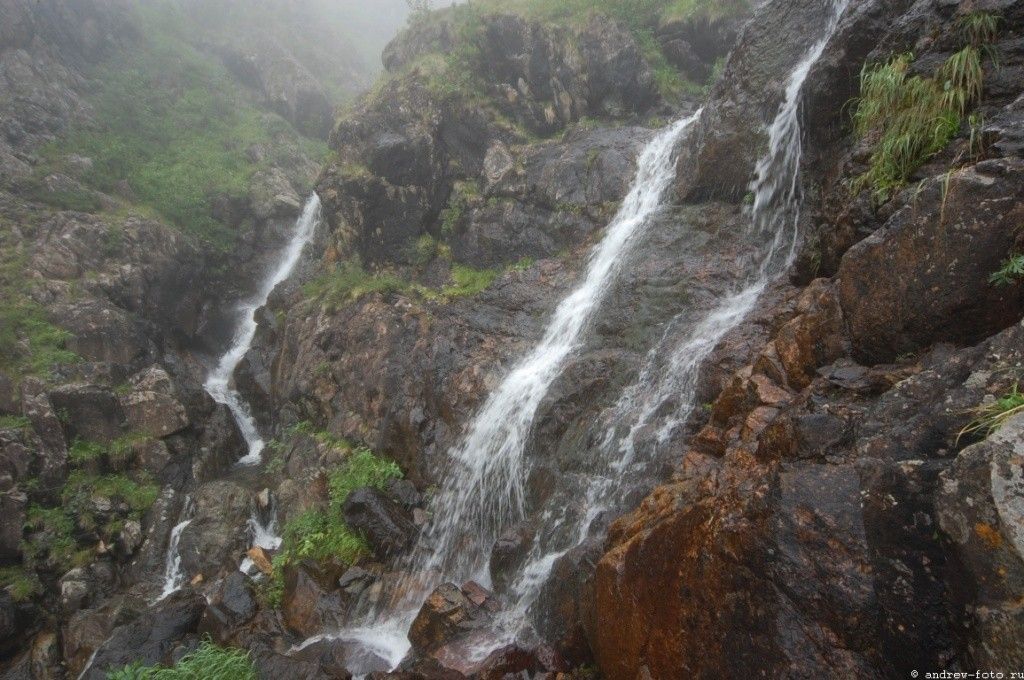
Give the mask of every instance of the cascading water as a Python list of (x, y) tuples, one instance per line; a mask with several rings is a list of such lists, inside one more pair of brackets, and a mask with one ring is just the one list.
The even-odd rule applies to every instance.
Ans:
[(238, 462), (243, 465), (254, 465), (260, 462), (265, 443), (259, 433), (257, 425), (250, 408), (232, 384), (233, 375), (240, 362), (251, 348), (258, 326), (256, 318), (257, 311), (265, 306), (273, 290), (290, 276), (298, 262), (304, 248), (315, 233), (321, 215), (321, 203), (315, 192), (308, 200), (296, 225), (295, 231), (278, 264), (253, 297), (239, 306), (240, 323), (235, 332), (232, 343), (208, 377), (204, 386), (207, 392), (219, 403), (226, 405), (232, 413), (248, 446), (247, 454)]
[(156, 601), (162, 600), (175, 592), (183, 586), (187, 577), (181, 566), (180, 540), (183, 531), (191, 522), (192, 503), (190, 497), (185, 497), (180, 517), (185, 518), (173, 527), (170, 533), (165, 561), (164, 582), (162, 590)]
[[(594, 468), (605, 472), (593, 474), (585, 491), (585, 509), (574, 533), (574, 542), (555, 547), (543, 545), (539, 537), (535, 542), (530, 557), (511, 589), (516, 604), (502, 619), (504, 642), (521, 634), (529, 607), (534, 603), (556, 560), (586, 539), (592, 522), (603, 513), (617, 507), (622, 498), (615, 491), (627, 469), (648, 463), (655, 450), (649, 450), (644, 460), (638, 460), (637, 436), (653, 425), (656, 433), (654, 446), (665, 443), (695, 408), (699, 370), (717, 344), (751, 312), (770, 282), (793, 263), (799, 238), (798, 226), (801, 203), (800, 168), (802, 157), (802, 132), (799, 114), (803, 86), (813, 66), (819, 61), (850, 0), (831, 0), (831, 13), (822, 37), (808, 51), (789, 76), (784, 100), (769, 130), (769, 150), (759, 161), (750, 188), (755, 197), (749, 229), (754, 236), (771, 237), (766, 246), (751, 256), (751, 268), (756, 272), (696, 323), (684, 328), (683, 314), (671, 321), (660, 342), (650, 350), (636, 382), (625, 391), (610, 412), (605, 436), (594, 458)], [(568, 512), (550, 513), (537, 537), (548, 535), (547, 526), (570, 521)], [(674, 406), (665, 414), (666, 403)]]
[[(265, 305), (274, 289), (292, 274), (304, 249), (315, 233), (320, 218), (321, 208), (319, 197), (314, 193), (308, 200), (296, 224), (295, 231), (280, 260), (254, 296), (239, 307), (241, 322), (235, 332), (232, 343), (208, 377), (204, 387), (217, 402), (226, 405), (233, 415), (247, 444), (247, 453), (239, 462), (242, 466), (259, 464), (264, 444), (249, 407), (232, 384), (232, 374), (251, 347), (258, 326), (256, 312)], [(190, 522), (191, 504), (187, 498), (178, 521), (172, 530), (169, 538), (163, 586), (159, 599), (165, 598), (183, 585), (186, 575), (181, 571), (179, 547), (180, 537)], [(254, 534), (255, 544), (267, 549), (276, 549), (281, 541), (272, 535), (276, 518), (267, 526), (260, 523), (257, 516), (255, 523), (250, 519), (250, 527)]]
[(490, 396), (472, 422), (460, 445), (451, 452), (452, 463), (444, 490), (434, 504), (434, 521), (419, 541), (409, 571), (418, 576), (401, 587), (407, 595), (372, 625), (347, 630), (335, 637), (357, 643), (396, 664), (410, 647), (405, 634), (425, 595), (439, 582), (427, 575), (442, 575), (453, 582), (473, 578), (487, 582), (486, 565), (491, 545), (503, 529), (524, 517), (526, 469), (523, 452), (539, 405), (571, 354), (578, 349), (588, 326), (629, 251), (650, 223), (650, 219), (663, 205), (664, 195), (675, 179), (675, 151), (678, 141), (699, 115), (699, 111), (670, 126), (655, 137), (640, 155), (633, 185), (602, 240), (591, 255), (583, 282), (559, 304), (538, 346), (518, 363)]
[[(572, 353), (581, 346), (584, 333), (629, 250), (662, 203), (663, 195), (674, 179), (673, 149), (696, 116), (680, 121), (654, 139), (641, 156), (633, 188), (590, 261), (585, 281), (560, 304), (539, 345), (512, 370), (476, 415), (460, 445), (452, 453), (452, 468), (445, 480), (445, 488), (432, 505), (434, 521), (423, 534), (408, 568), (413, 577), (398, 589), (403, 592), (383, 615), (331, 637), (368, 648), (395, 666), (410, 648), (405, 634), (425, 594), (443, 578), (457, 583), (472, 577), (488, 583), (486, 568), (490, 549), (500, 532), (524, 517), (526, 466), (523, 452), (540, 403)], [(820, 40), (811, 47), (789, 77), (783, 102), (770, 129), (769, 151), (758, 163), (752, 188), (755, 198), (749, 230), (753, 236), (766, 237), (766, 244), (750, 255), (750, 274), (695, 323), (681, 316), (670, 321), (660, 342), (650, 350), (638, 380), (609, 411), (607, 433), (595, 454), (585, 483), (583, 511), (551, 508), (531, 521), (537, 537), (528, 560), (507, 593), (511, 602), (478, 654), (482, 655), (527, 633), (529, 612), (557, 559), (587, 538), (593, 520), (622, 502), (615, 490), (625, 472), (648, 463), (653, 451), (647, 450), (642, 461), (635, 440), (641, 431), (656, 427), (656, 443), (666, 441), (693, 410), (699, 368), (722, 338), (748, 315), (771, 280), (792, 264), (798, 240), (801, 147), (800, 102), (803, 84), (835, 31), (850, 0), (830, 0), (831, 14)], [(569, 536), (558, 545), (544, 543), (552, 534)]]

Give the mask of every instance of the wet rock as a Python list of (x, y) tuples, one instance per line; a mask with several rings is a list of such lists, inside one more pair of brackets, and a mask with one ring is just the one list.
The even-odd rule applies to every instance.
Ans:
[(989, 279), (1014, 247), (1020, 210), (1013, 207), (1024, 200), (1024, 159), (997, 159), (952, 173), (947, 180), (937, 178), (929, 181), (874, 234), (853, 247), (843, 257), (838, 274), (840, 299), (857, 355), (867, 361), (884, 362), (939, 341), (971, 344), (1014, 323), (1024, 312), (1024, 296), (1017, 286), (994, 286)]
[(31, 468), (47, 488), (57, 489), (61, 487), (67, 472), (67, 444), (62, 423), (58, 417), (49, 398), (45, 392), (43, 384), (37, 380), (27, 379), (22, 382), (22, 400), (25, 417), (30, 420), (33, 430), (39, 438), (39, 445), (35, 449), (35, 459)]
[(249, 621), (256, 614), (257, 604), (249, 588), (247, 578), (240, 572), (236, 571), (227, 575), (212, 596), (211, 600), (203, 615), (199, 628), (200, 633), (209, 634), (220, 643), (226, 642), (235, 630)]
[(245, 487), (230, 481), (219, 481), (205, 484), (194, 494), (194, 513), (191, 522), (181, 533), (179, 545), (182, 569), (191, 577), (198, 575), (213, 576), (219, 573), (221, 569), (235, 569), (239, 556), (245, 553), (249, 539), (246, 528), (251, 506), (251, 493)]
[(1014, 416), (987, 440), (964, 449), (949, 470), (943, 473), (936, 504), (940, 526), (951, 539), (965, 573), (951, 575), (950, 585), (960, 596), (959, 604), (970, 623), (966, 628), (971, 663), (995, 668), (1019, 664), (1024, 658), (1018, 641), (1024, 630), (1024, 618), (1018, 604), (1024, 594), (1024, 425), (1024, 416)]
[(414, 648), (418, 653), (428, 656), (464, 636), (484, 626), (491, 619), (491, 614), (484, 602), (477, 603), (474, 599), (480, 600), (479, 586), (469, 590), (447, 583), (437, 587), (428, 598), (410, 627), (409, 638)]
[(370, 547), (379, 559), (384, 560), (397, 556), (406, 550), (415, 538), (417, 531), (410, 514), (400, 505), (384, 492), (373, 488), (363, 488), (353, 491), (347, 498), (343, 508), (344, 519), (348, 526), (365, 537)]
[(121, 433), (125, 419), (125, 415), (117, 398), (109, 389), (97, 386), (84, 384), (69, 384), (60, 386), (49, 393), (50, 401), (56, 413), (60, 415), (65, 425), (69, 439), (79, 438), (86, 441), (107, 443), (117, 438)]
[(353, 673), (351, 669), (358, 671), (366, 665), (371, 668), (384, 666), (388, 663), (370, 652), (360, 654), (358, 650), (351, 649), (343, 641), (324, 639), (304, 647), (299, 651), (292, 654), (294, 658), (305, 661), (318, 664), (327, 678), (342, 680), (351, 680)]
[(0, 415), (17, 415), (21, 413), (16, 386), (11, 378), (5, 373), (0, 370)]
[(423, 495), (418, 491), (413, 483), (406, 479), (396, 479), (389, 481), (386, 487), (386, 491), (389, 496), (400, 504), (406, 510), (411, 511), (416, 508), (422, 508), (424, 505)]
[(12, 488), (0, 492), (0, 560), (5, 563), (17, 561), (22, 555), (22, 539), (28, 503), (28, 496), (17, 488)]
[(353, 600), (357, 598), (376, 580), (376, 576), (370, 572), (358, 566), (354, 566), (345, 571), (338, 580), (338, 586), (347, 596)]
[(66, 613), (72, 613), (82, 608), (85, 604), (93, 589), (93, 585), (86, 570), (81, 568), (76, 568), (63, 575), (58, 583), (59, 587), (61, 605)]
[(510, 529), (500, 536), (492, 548), (489, 566), (491, 577), (496, 589), (500, 592), (509, 586), (526, 559), (533, 544), (535, 534), (533, 528), (528, 523), (524, 523)]
[(339, 627), (343, 622), (345, 607), (339, 592), (326, 588), (305, 568), (301, 566), (288, 569), (285, 574), (285, 588), (281, 608), (284, 621), (288, 628), (307, 638), (325, 630)]
[(132, 390), (121, 397), (121, 405), (126, 415), (128, 426), (131, 431), (155, 438), (164, 438), (187, 428), (190, 423), (186, 409), (179, 399), (173, 381), (166, 371), (158, 367), (151, 367), (132, 378)]
[(206, 605), (205, 597), (195, 592), (187, 589), (174, 594), (145, 612), (131, 623), (117, 627), (108, 639), (97, 651), (90, 666), (83, 675), (83, 680), (103, 680), (107, 673), (138, 661), (143, 665), (154, 665), (168, 662), (170, 653), (187, 636), (195, 633)]

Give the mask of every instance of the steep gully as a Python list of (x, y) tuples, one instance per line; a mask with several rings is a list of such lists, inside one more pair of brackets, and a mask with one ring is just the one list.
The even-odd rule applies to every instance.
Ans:
[[(297, 222), (292, 236), (277, 263), (252, 297), (239, 305), (237, 312), (240, 322), (235, 331), (231, 344), (207, 378), (204, 387), (213, 399), (230, 410), (246, 442), (247, 454), (237, 462), (239, 466), (253, 466), (260, 463), (265, 445), (250, 407), (235, 388), (233, 382), (233, 373), (251, 347), (257, 330), (256, 313), (265, 306), (274, 289), (292, 274), (301, 257), (305, 247), (313, 237), (320, 222), (321, 206), (319, 198), (314, 192), (307, 201)], [(186, 499), (178, 522), (171, 531), (165, 563), (164, 584), (158, 599), (164, 599), (183, 585), (186, 578), (180, 566), (179, 541), (182, 532), (189, 524), (190, 502)], [(272, 502), (263, 517), (255, 507), (248, 526), (253, 545), (272, 550), (280, 546), (280, 539), (276, 534), (276, 517)], [(247, 557), (240, 568), (246, 572), (251, 565)]]
[[(405, 577), (384, 609), (367, 605), (356, 610), (351, 628), (309, 640), (342, 640), (369, 653), (367, 658), (383, 660), (393, 669), (411, 647), (406, 634), (424, 599), (439, 582), (476, 580), (489, 585), (488, 560), (490, 548), (504, 530), (527, 517), (525, 484), (529, 473), (528, 440), (540, 402), (586, 334), (627, 254), (665, 204), (667, 190), (675, 181), (676, 150), (700, 111), (670, 126), (651, 141), (641, 155), (632, 188), (591, 257), (582, 283), (559, 304), (539, 344), (511, 370), (474, 418), (460, 444), (453, 450), (444, 488), (434, 502), (433, 517), (403, 569)], [(584, 485), (585, 512), (544, 511), (528, 557), (510, 586), (508, 607), (471, 650), (480, 659), (497, 647), (532, 636), (529, 613), (557, 560), (586, 539), (596, 518), (622, 504), (616, 481), (627, 471), (650, 464), (653, 452), (635, 446), (639, 431), (653, 427), (661, 444), (684, 422), (694, 407), (698, 370), (719, 341), (751, 312), (770, 281), (792, 264), (799, 235), (801, 136), (799, 116), (802, 86), (835, 30), (849, 0), (831, 0), (832, 15), (821, 37), (789, 75), (783, 103), (769, 131), (769, 149), (757, 166), (751, 188), (754, 198), (749, 230), (761, 245), (736, 266), (751, 273), (696, 324), (681, 314), (669, 321), (660, 341), (649, 351), (637, 380), (627, 388), (603, 420), (606, 428)], [(292, 274), (320, 220), (320, 203), (315, 193), (307, 202), (279, 262), (253, 297), (238, 307), (240, 321), (231, 344), (203, 385), (212, 397), (231, 411), (248, 446), (239, 466), (258, 465), (265, 445), (250, 408), (232, 384), (233, 373), (251, 346), (257, 330), (256, 314), (277, 286)], [(189, 522), (187, 501), (169, 542), (161, 599), (184, 584), (175, 538)], [(249, 523), (254, 545), (272, 549), (279, 545), (273, 512), (262, 518), (255, 513)], [(381, 668), (350, 668), (357, 673)]]
[[(443, 488), (432, 506), (433, 522), (425, 529), (402, 570), (405, 576), (382, 607), (365, 604), (352, 615), (353, 625), (339, 632), (310, 639), (299, 648), (322, 639), (338, 640), (396, 667), (409, 651), (408, 630), (426, 596), (441, 582), (474, 580), (490, 586), (488, 562), (491, 547), (504, 530), (527, 518), (526, 487), (530, 466), (528, 440), (541, 401), (573, 353), (579, 349), (628, 253), (666, 202), (666, 191), (675, 181), (675, 150), (701, 111), (666, 128), (642, 152), (631, 191), (592, 254), (582, 283), (559, 304), (539, 344), (511, 370), (474, 417), (459, 445), (452, 450)], [(799, 236), (801, 138), (800, 105), (804, 82), (835, 32), (849, 0), (829, 0), (831, 12), (820, 37), (789, 74), (781, 106), (769, 129), (769, 151), (759, 160), (750, 190), (755, 196), (748, 227), (750, 239), (759, 244), (735, 264), (744, 274), (697, 323), (684, 313), (670, 320), (662, 337), (649, 352), (637, 378), (602, 419), (606, 429), (584, 480), (584, 511), (553, 506), (541, 512), (529, 554), (506, 594), (510, 604), (490, 627), (467, 646), (479, 660), (494, 649), (514, 641), (531, 641), (530, 611), (558, 559), (587, 539), (598, 516), (621, 508), (620, 477), (650, 464), (658, 443), (665, 443), (694, 409), (699, 368), (721, 339), (751, 312), (769, 283), (794, 263)], [(655, 449), (636, 446), (639, 432), (653, 428), (657, 433)], [(358, 674), (381, 669), (370, 664), (365, 668), (349, 668)]]

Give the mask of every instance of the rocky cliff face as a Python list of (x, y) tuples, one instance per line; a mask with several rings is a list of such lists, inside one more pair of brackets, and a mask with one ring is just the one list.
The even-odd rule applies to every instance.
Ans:
[[(752, 15), (664, 21), (640, 33), (598, 13), (570, 22), (541, 21), (499, 11), (444, 12), (415, 24), (385, 50), (386, 78), (331, 127), (331, 157), (316, 182), (324, 220), (296, 274), (275, 292), (235, 378), (271, 442), (260, 469), (231, 469), (245, 446), (229, 413), (204, 394), (193, 342), (212, 327), (209, 290), (218, 264), (196, 239), (145, 216), (55, 209), (31, 199), (16, 181), (0, 194), (0, 210), (20, 255), (11, 271), (33, 281), (25, 295), (60, 335), (56, 367), (42, 378), (0, 369), (0, 509), (0, 561), (29, 564), (48, 594), (1, 571), (0, 637), (11, 677), (96, 676), (131, 662), (167, 663), (198, 646), (201, 634), (249, 651), (263, 677), (465, 678), (550, 677), (665, 678), (738, 675), (904, 677), (913, 669), (1017, 667), (1021, 660), (1020, 416), (1016, 418), (1024, 296), (1012, 267), (992, 278), (1020, 248), (1022, 9), (1009, 0), (852, 0), (802, 87), (801, 239), (791, 269), (767, 285), (756, 306), (722, 337), (690, 385), (672, 381), (688, 354), (684, 339), (747, 281), (764, 236), (751, 230), (750, 188), (788, 81), (832, 7), (818, 0), (770, 0)], [(523, 522), (506, 530), (490, 552), (491, 593), (473, 582), (442, 584), (430, 594), (408, 631), (412, 649), (394, 673), (383, 649), (345, 638), (308, 639), (346, 626), (389, 597), (417, 587), (401, 561), (430, 519), (431, 498), (445, 483), (450, 451), (488, 394), (540, 337), (554, 308), (573, 286), (636, 173), (637, 156), (661, 122), (696, 110), (705, 107), (678, 151), (675, 190), (630, 252), (592, 327), (541, 401), (524, 449), (530, 461)], [(971, 95), (951, 133), (894, 186), (866, 182), (886, 128), (854, 130), (862, 74), (912, 50), (904, 78), (934, 79), (951, 56), (981, 44), (981, 91)], [(30, 176), (39, 144), (89, 112), (74, 60), (119, 48), (81, 14), (81, 35), (36, 40), (56, 15), (9, 3), (3, 9), (33, 30), (2, 33), (10, 74), (33, 59), (40, 86), (2, 111), (13, 176)], [(220, 54), (265, 105), (312, 132), (325, 117), (310, 74), (285, 58), (261, 65), (234, 47)], [(248, 197), (218, 207), (277, 234), (297, 206), (306, 161), (258, 174)], [(523, 614), (531, 635), (480, 660), (471, 654), (515, 605), (516, 583), (534, 548), (567, 543)], [(572, 522), (590, 512), (587, 479), (610, 442), (628, 442), (635, 464), (616, 470), (605, 507), (579, 541)], [(184, 518), (177, 549), (188, 586), (155, 605), (173, 527)], [(276, 515), (286, 546), (254, 550), (246, 520)], [(710, 90), (681, 97), (661, 86), (665, 61), (697, 82), (719, 74)], [(342, 496), (337, 471), (373, 454), (402, 467), (368, 472)], [(85, 478), (120, 481), (116, 493), (82, 492)], [(249, 238), (228, 267), (266, 250)], [(994, 30), (971, 28), (979, 12), (998, 17)], [(51, 193), (76, 182), (71, 174), (46, 179)], [(365, 545), (354, 553), (340, 526), (358, 532)], [(21, 330), (19, 355), (34, 356)]]

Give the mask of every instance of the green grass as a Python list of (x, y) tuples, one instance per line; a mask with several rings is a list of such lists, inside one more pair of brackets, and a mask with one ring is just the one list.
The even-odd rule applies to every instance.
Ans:
[(441, 295), (445, 298), (471, 297), (478, 294), (490, 286), (500, 273), (495, 269), (476, 269), (465, 265), (455, 264), (452, 269), (452, 283), (442, 288)]
[(966, 435), (979, 435), (984, 438), (989, 436), (999, 430), (1005, 422), (1015, 415), (1024, 412), (1024, 393), (1020, 392), (1019, 385), (1015, 384), (1009, 392), (993, 402), (981, 405), (972, 411), (974, 417), (971, 422), (961, 430), (957, 438), (957, 442)]
[(957, 29), (962, 40), (968, 45), (980, 48), (995, 42), (998, 36), (1003, 17), (989, 12), (979, 11), (963, 15), (957, 22)]
[[(89, 72), (93, 87), (88, 102), (95, 108), (95, 126), (73, 128), (64, 140), (49, 146), (44, 153), (49, 168), (60, 170), (67, 153), (91, 157), (94, 166), (82, 178), (88, 185), (107, 193), (118, 193), (120, 185), (127, 184), (134, 201), (154, 209), (166, 219), (217, 248), (226, 249), (233, 243), (234, 233), (212, 216), (212, 201), (218, 196), (240, 196), (246, 194), (253, 172), (276, 160), (281, 145), (270, 142), (283, 136), (315, 156), (322, 153), (322, 144), (303, 141), (282, 118), (262, 113), (247, 101), (222, 64), (190, 47), (187, 37), (174, 33), (174, 24), (155, 8), (138, 7), (145, 39), (139, 43), (145, 46), (121, 54)], [(271, 158), (256, 162), (247, 151), (258, 143), (271, 150)], [(79, 197), (84, 207), (89, 208), (87, 197)]]
[(971, 128), (971, 153), (975, 152), (979, 140), (977, 115), (967, 113), (982, 99), (984, 84), (983, 52), (995, 57), (991, 44), (997, 39), (1001, 20), (996, 14), (974, 12), (961, 17), (956, 25), (963, 46), (943, 63), (931, 78), (908, 73), (915, 58), (911, 54), (898, 55), (885, 64), (865, 65), (861, 75), (861, 89), (853, 116), (856, 135), (872, 141), (874, 146), (869, 170), (853, 184), (856, 191), (870, 186), (877, 202), (884, 202), (905, 185), (915, 171), (948, 145), (959, 132), (966, 116)]
[(357, 259), (354, 258), (337, 264), (329, 271), (322, 274), (304, 286), (303, 290), (306, 297), (317, 301), (328, 309), (336, 309), (369, 294), (378, 293), (385, 294), (404, 291), (408, 288), (408, 284), (394, 274), (385, 272), (371, 273), (366, 270)]
[[(273, 572), (263, 588), (263, 598), (273, 607), (280, 606), (284, 588), (284, 570), (290, 565), (305, 560), (351, 564), (368, 552), (365, 541), (348, 527), (342, 518), (342, 507), (353, 490), (365, 487), (383, 488), (390, 480), (402, 477), (401, 469), (393, 462), (380, 458), (363, 446), (352, 449), (345, 462), (330, 472), (328, 476), (329, 507), (322, 509), (310, 509), (286, 522), (282, 535), (283, 540), (281, 550), (273, 559)], [(316, 437), (318, 433), (306, 431), (306, 434)]]
[[(855, 190), (870, 186), (877, 202), (884, 202), (903, 186), (915, 171), (937, 153), (946, 147), (959, 131), (963, 109), (973, 98), (974, 82), (952, 79), (943, 83), (939, 79), (908, 75), (913, 55), (900, 55), (885, 64), (864, 67), (861, 77), (861, 92), (854, 115), (854, 127), (858, 136), (875, 141), (868, 172), (855, 182)], [(939, 73), (964, 75), (960, 70), (943, 66)], [(961, 89), (965, 85), (972, 89)]]
[(107, 674), (107, 680), (257, 680), (258, 674), (253, 661), (247, 652), (237, 649), (229, 649), (220, 647), (205, 639), (198, 649), (184, 656), (173, 667), (145, 667), (140, 664), (135, 664)]
[(31, 422), (27, 417), (21, 416), (6, 415), (4, 416), (0, 416), (0, 430), (9, 429), (24, 429), (31, 426)]
[(0, 567), (0, 588), (6, 589), (16, 603), (30, 600), (43, 592), (43, 587), (36, 574), (29, 572), (18, 566)]

